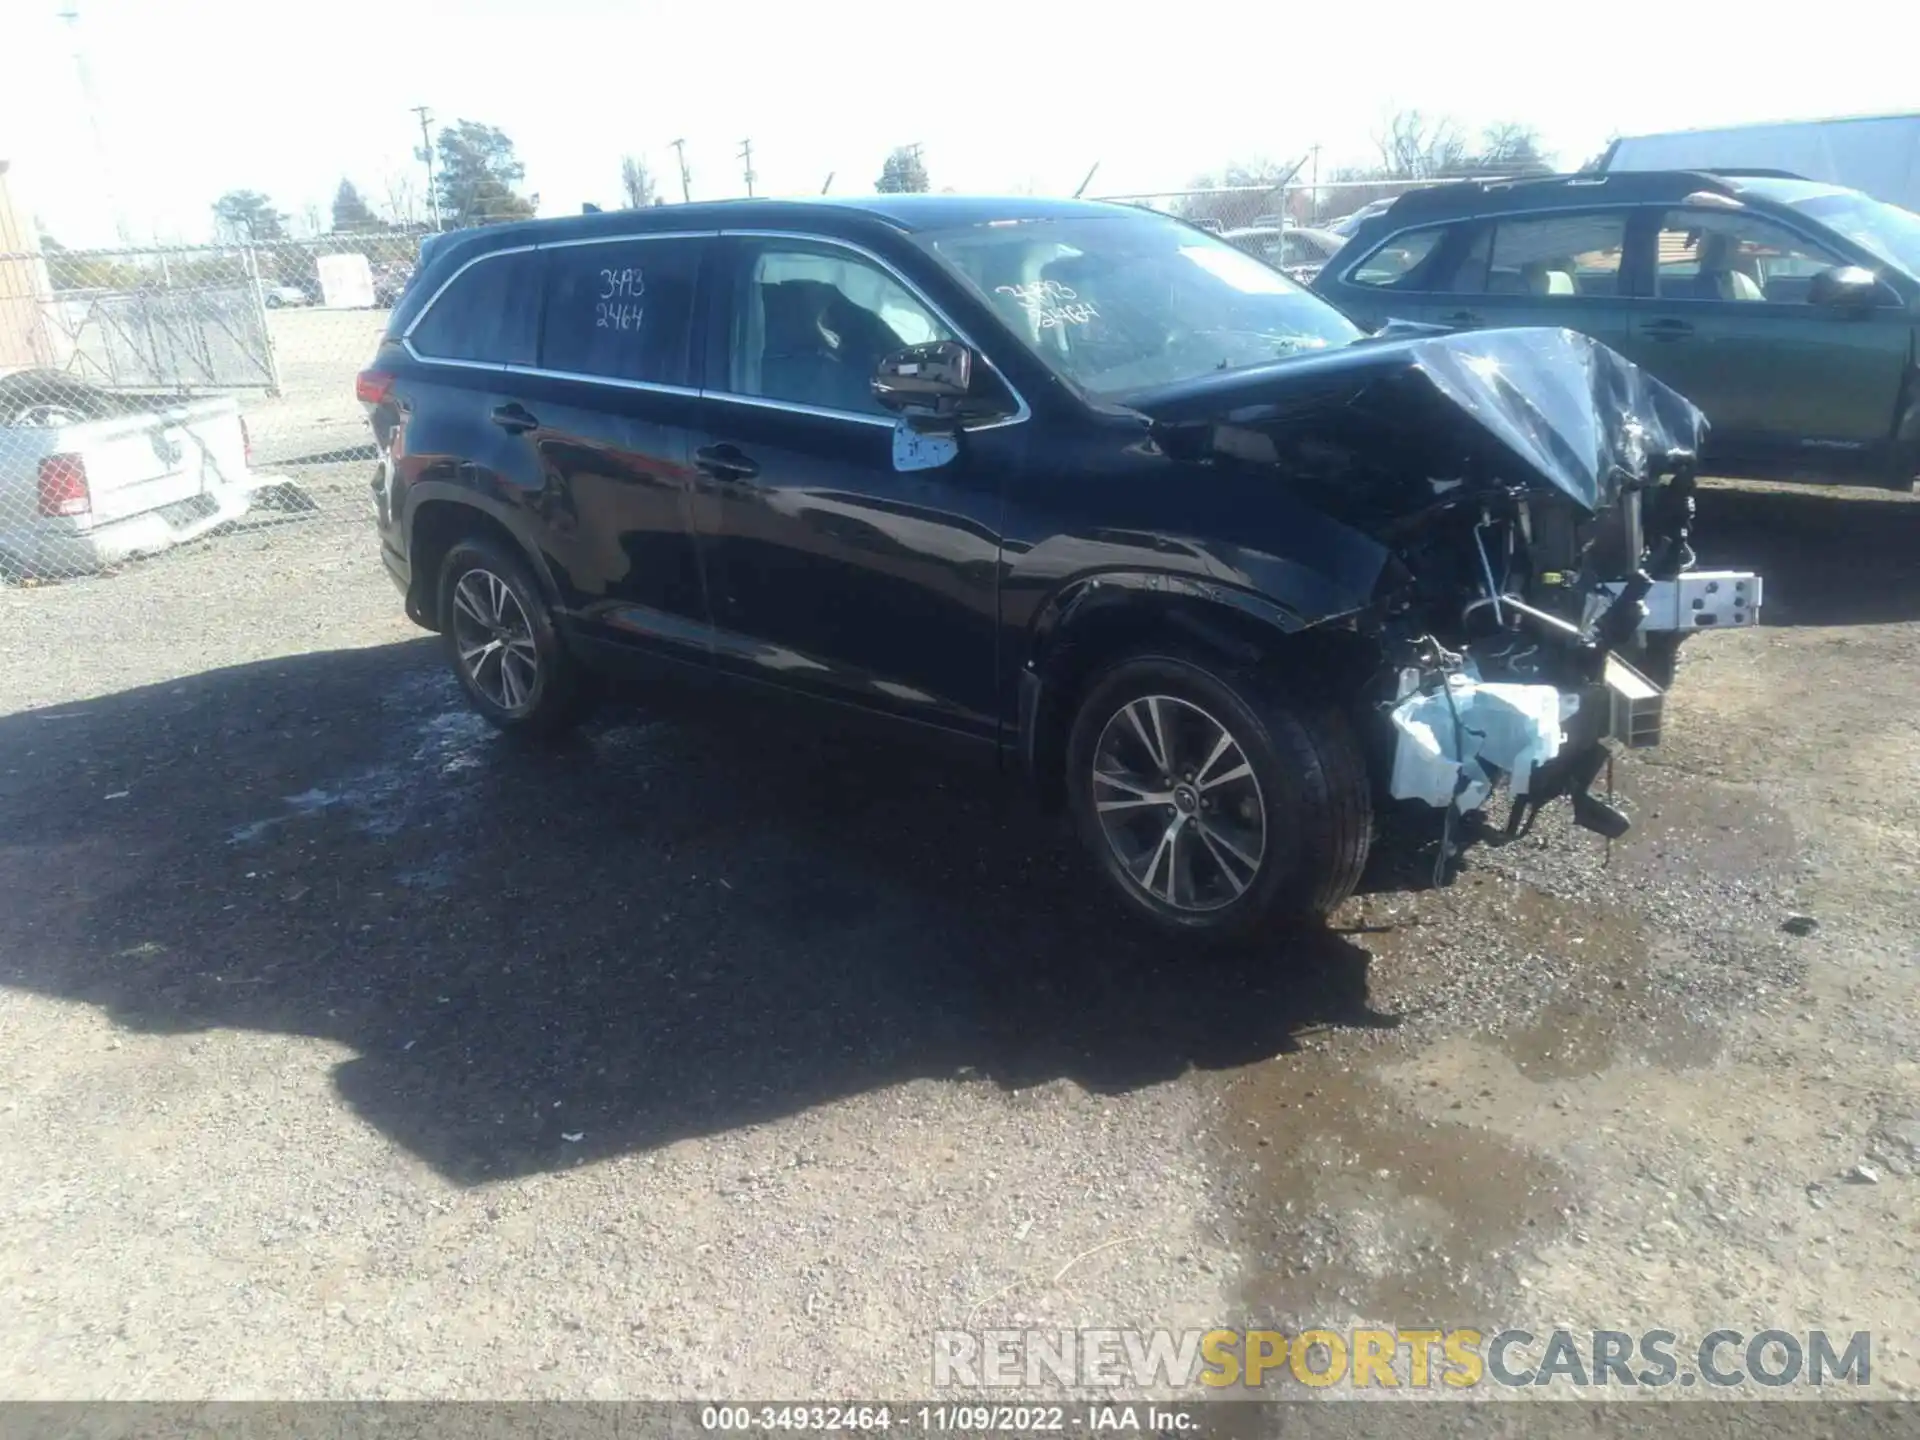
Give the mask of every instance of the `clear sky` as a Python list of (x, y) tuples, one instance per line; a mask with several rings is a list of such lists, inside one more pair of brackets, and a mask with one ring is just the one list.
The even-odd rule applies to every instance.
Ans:
[[(515, 141), (544, 214), (577, 213), (582, 201), (617, 204), (620, 155), (639, 153), (677, 197), (671, 140), (685, 137), (695, 198), (743, 194), (739, 141), (752, 137), (759, 193), (816, 193), (831, 171), (835, 193), (868, 191), (892, 145), (921, 142), (935, 187), (1069, 193), (1097, 160), (1095, 195), (1169, 189), (1234, 160), (1292, 158), (1318, 142), (1323, 167), (1368, 159), (1386, 114), (1403, 107), (1456, 117), (1471, 130), (1496, 119), (1530, 122), (1570, 168), (1612, 134), (1783, 117), (1920, 109), (1920, 10), (1885, 0), (1828, 11), (1643, 0), (1605, 4), (1217, 3), (1069, 5), (1023, 0), (770, 4), (704, 0), (623, 4), (605, 0), (325, 0), (0, 0), (0, 158), (13, 159), (16, 197), (68, 245), (111, 242), (117, 206), (142, 242), (209, 240), (211, 200), (229, 188), (261, 189), (293, 216), (327, 205), (345, 175), (379, 208), (396, 178), (423, 189), (413, 105), (501, 126)], [(73, 58), (81, 37), (97, 104), (98, 144)]]

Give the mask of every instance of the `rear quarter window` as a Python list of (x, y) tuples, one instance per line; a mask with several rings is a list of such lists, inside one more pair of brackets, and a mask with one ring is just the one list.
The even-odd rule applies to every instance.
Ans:
[(500, 365), (533, 365), (540, 296), (536, 255), (529, 250), (487, 255), (467, 265), (429, 304), (407, 334), (416, 353), (429, 359)]
[(1345, 277), (1349, 283), (1375, 288), (1410, 290), (1424, 289), (1429, 263), (1447, 232), (1448, 226), (1433, 226), (1422, 229), (1406, 231), (1390, 237), (1358, 263)]

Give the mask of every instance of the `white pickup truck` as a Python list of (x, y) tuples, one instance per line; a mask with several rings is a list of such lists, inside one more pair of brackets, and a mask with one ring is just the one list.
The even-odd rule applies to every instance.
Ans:
[(250, 468), (248, 435), (236, 400), (230, 397), (195, 398), (111, 392), (50, 371), (28, 371), (0, 377), (0, 578), (57, 577), (88, 573), (194, 539), (247, 513), (255, 491), (280, 479), (256, 476)]

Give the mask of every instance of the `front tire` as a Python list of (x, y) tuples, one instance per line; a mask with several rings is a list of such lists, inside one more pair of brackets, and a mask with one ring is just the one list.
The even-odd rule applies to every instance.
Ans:
[(576, 725), (589, 708), (589, 680), (558, 634), (549, 607), (524, 561), (490, 538), (475, 538), (454, 544), (443, 563), (438, 594), (442, 641), (456, 676), (477, 712), (502, 731), (542, 738), (558, 735)]
[(1210, 664), (1174, 653), (1150, 653), (1120, 662), (1091, 685), (1073, 723), (1066, 754), (1069, 806), (1095, 861), (1131, 909), (1174, 933), (1224, 939), (1245, 937), (1271, 925), (1326, 913), (1353, 891), (1364, 866), (1371, 834), (1371, 792), (1358, 742), (1338, 708), (1281, 697), (1267, 678), (1215, 669)]

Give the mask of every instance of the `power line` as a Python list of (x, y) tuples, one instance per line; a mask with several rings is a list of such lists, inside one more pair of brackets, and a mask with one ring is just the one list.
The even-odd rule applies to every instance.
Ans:
[(423, 142), (421, 154), (426, 166), (428, 193), (434, 224), (434, 229), (437, 233), (443, 229), (443, 222), (434, 174), (433, 155), (433, 146), (430, 127), (432, 117), (429, 107), (422, 105), (410, 108), (419, 118)]
[(685, 158), (685, 139), (677, 139), (669, 143), (676, 150), (684, 202), (690, 202), (690, 173)]

